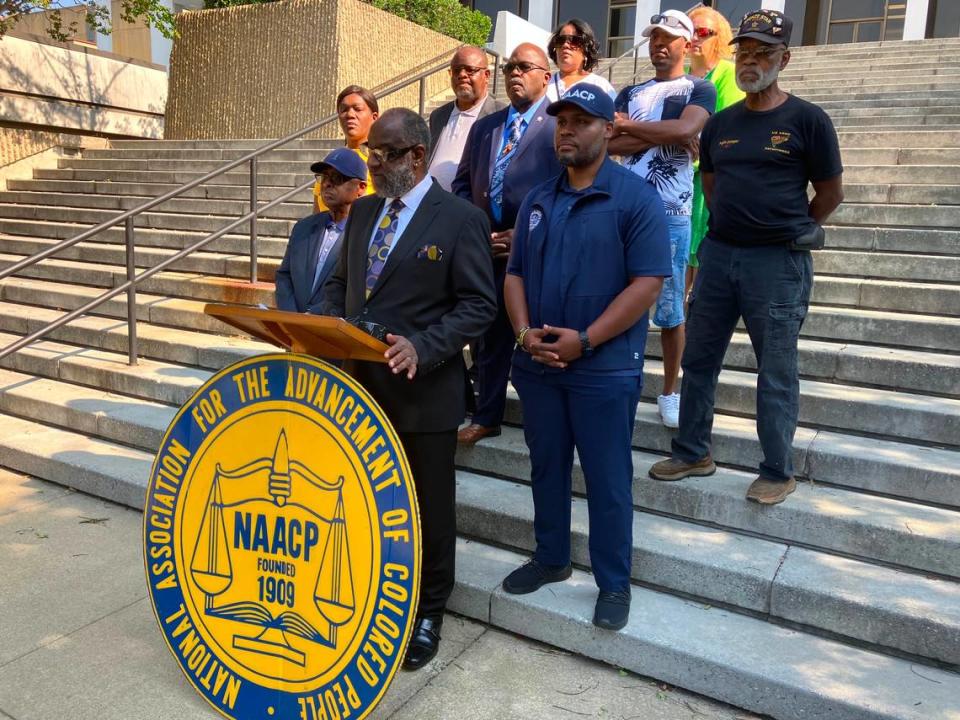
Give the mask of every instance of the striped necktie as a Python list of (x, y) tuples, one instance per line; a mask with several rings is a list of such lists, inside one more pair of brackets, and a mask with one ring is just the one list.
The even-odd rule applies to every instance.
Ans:
[(517, 114), (511, 124), (507, 140), (495, 164), (491, 178), (490, 195), (491, 211), (495, 219), (499, 222), (502, 217), (502, 204), (505, 173), (515, 153), (522, 134), (523, 117)]
[(387, 212), (378, 226), (368, 250), (366, 277), (366, 298), (370, 295), (385, 265), (397, 231), (399, 213), (405, 207), (401, 199), (397, 198), (391, 204)]

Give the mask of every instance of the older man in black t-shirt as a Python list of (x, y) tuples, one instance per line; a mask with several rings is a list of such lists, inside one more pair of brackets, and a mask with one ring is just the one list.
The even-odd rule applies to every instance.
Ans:
[[(691, 295), (683, 369), (679, 432), (672, 445), (672, 457), (651, 467), (650, 476), (665, 481), (712, 474), (716, 469), (710, 453), (715, 390), (723, 358), (738, 319), (742, 317), (758, 360), (757, 425), (763, 456), (758, 476), (747, 491), (747, 499), (764, 504), (777, 504), (795, 489), (792, 446), (799, 411), (798, 340), (813, 285), (812, 259), (807, 246), (823, 235), (820, 226), (842, 201), (842, 166), (836, 133), (828, 116), (819, 107), (783, 92), (777, 85), (778, 74), (789, 62), (790, 19), (775, 11), (759, 10), (745, 15), (736, 38), (736, 79), (747, 98), (710, 118), (702, 134), (700, 167), (705, 197), (710, 210), (709, 232), (700, 250), (700, 269)], [(815, 188), (812, 200), (807, 195), (808, 182)]]

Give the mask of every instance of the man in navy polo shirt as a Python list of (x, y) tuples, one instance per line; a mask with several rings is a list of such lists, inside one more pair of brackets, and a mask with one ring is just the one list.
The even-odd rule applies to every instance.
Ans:
[(546, 110), (556, 118), (555, 151), (566, 172), (531, 189), (519, 211), (503, 295), (518, 346), (513, 357), (512, 378), (523, 405), (525, 438), (531, 453), (536, 545), (535, 557), (502, 581), (506, 592), (522, 594), (570, 577), (571, 472), (575, 447), (586, 479), (590, 527), (590, 558), (599, 593), (593, 621), (599, 627), (618, 631), (626, 624), (629, 612), (632, 535), (632, 431), (641, 384), (648, 309), (655, 302), (665, 278), (671, 274), (670, 241), (663, 203), (653, 186), (607, 158), (607, 143), (613, 134), (614, 106), (608, 95), (597, 86), (580, 82)]

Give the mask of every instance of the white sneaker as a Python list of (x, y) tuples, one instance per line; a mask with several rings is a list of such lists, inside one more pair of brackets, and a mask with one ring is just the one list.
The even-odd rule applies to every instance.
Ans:
[(675, 429), (679, 427), (679, 417), (680, 397), (680, 393), (673, 393), (667, 396), (663, 395), (658, 396), (657, 402), (659, 414), (663, 424), (667, 427)]

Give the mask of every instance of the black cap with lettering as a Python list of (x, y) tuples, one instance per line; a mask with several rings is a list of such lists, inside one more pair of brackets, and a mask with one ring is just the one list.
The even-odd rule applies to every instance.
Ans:
[(743, 17), (738, 32), (730, 44), (735, 44), (746, 38), (755, 39), (770, 44), (782, 44), (788, 47), (792, 30), (792, 20), (781, 13), (773, 10), (759, 9), (748, 13)]

